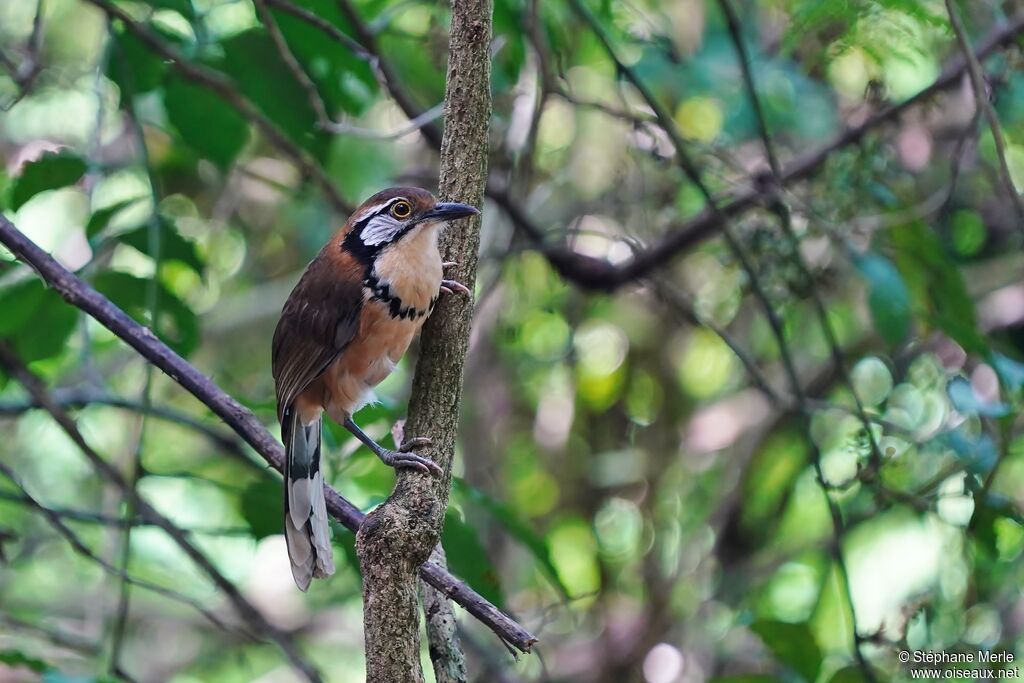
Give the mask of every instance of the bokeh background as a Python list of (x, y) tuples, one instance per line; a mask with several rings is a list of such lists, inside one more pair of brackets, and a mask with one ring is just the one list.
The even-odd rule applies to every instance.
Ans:
[[(515, 659), (468, 615), (458, 614), (473, 681), (843, 683), (907, 679), (899, 651), (1024, 653), (1022, 580), (1024, 463), (1020, 415), (1024, 377), (1024, 213), (1024, 92), (1016, 1), (852, 0), (732, 0), (737, 33), (716, 0), (494, 1), (492, 165), (454, 491), (443, 539), (452, 571), (541, 637), (537, 653)], [(383, 186), (405, 182), (436, 188), (436, 141), (408, 121), (440, 129), (449, 16), (446, 7), (418, 0), (146, 0), (4, 0), (0, 5), (0, 209), (27, 235), (158, 334), (277, 432), (268, 349), (280, 307), (304, 267), (355, 204)], [(159, 529), (142, 523), (18, 382), (0, 379), (0, 489), (0, 681), (301, 681), (275, 646), (249, 637), (226, 599)], [(93, 321), (71, 308), (0, 247), (0, 336), (72, 412), (88, 441), (191, 537), (225, 575), (335, 683), (363, 680), (360, 584), (351, 533), (335, 527), (337, 575), (301, 595), (292, 583), (280, 530), (280, 480), (200, 404)], [(329, 482), (365, 510), (389, 493), (394, 474), (333, 425), (326, 436)], [(414, 359), (408, 357), (358, 419), (383, 438), (403, 413)], [(585, 257), (619, 265), (665, 242), (679, 238), (664, 261), (613, 283)], [(718, 199), (754, 194), (759, 200), (726, 223), (692, 223), (708, 212), (701, 184)], [(960, 37), (976, 47), (999, 35), (972, 88), (948, 11), (960, 16)], [(784, 173), (819, 151), (821, 162), (777, 189), (762, 128)], [(167, 59), (172, 54), (221, 76), (234, 100)], [(166, 588), (171, 596), (123, 585), (121, 572)], [(155, 39), (149, 44), (109, 14), (121, 10)], [(753, 107), (737, 45), (743, 45), (761, 111)], [(687, 177), (675, 137), (702, 178)], [(931, 89), (946, 67), (956, 70), (947, 87)], [(54, 518), (92, 555), (76, 552)], [(928, 90), (912, 107), (888, 109)], [(866, 125), (854, 141), (842, 131)]]

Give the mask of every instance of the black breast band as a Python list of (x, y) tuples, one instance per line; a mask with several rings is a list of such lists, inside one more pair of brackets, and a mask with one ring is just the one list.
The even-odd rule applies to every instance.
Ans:
[(435, 306), (437, 297), (432, 297), (427, 309), (421, 309), (411, 306), (404, 306), (402, 300), (396, 295), (391, 292), (390, 285), (381, 281), (372, 271), (363, 281), (363, 285), (372, 291), (371, 301), (379, 301), (387, 305), (391, 318), (396, 318), (414, 320), (430, 314)]

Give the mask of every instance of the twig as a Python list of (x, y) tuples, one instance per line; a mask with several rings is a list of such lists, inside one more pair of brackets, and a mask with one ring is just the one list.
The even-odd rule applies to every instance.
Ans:
[(330, 22), (316, 14), (287, 0), (264, 0), (267, 4), (282, 10), (310, 24), (324, 32), (352, 52), (354, 56), (370, 65), (375, 70), (378, 59), (375, 55), (368, 51), (358, 42), (343, 32)]
[[(162, 243), (159, 219), (159, 199), (156, 179), (152, 171), (145, 137), (135, 107), (134, 83), (129, 76), (125, 96), (128, 117), (149, 186), (150, 211), (147, 226), (148, 252), (154, 264), (154, 273), (146, 282), (145, 298), (151, 329), (159, 335), (159, 310), (160, 300), (158, 283), (161, 269)], [(131, 602), (131, 586), (122, 580), (112, 630), (109, 670), (112, 674), (121, 670), (120, 660), (124, 643)], [(130, 491), (123, 496), (126, 521), (136, 516), (135, 500), (139, 482), (143, 474), (142, 453), (148, 413), (144, 410), (138, 414), (138, 429), (130, 465), (128, 480)], [(121, 542), (120, 567), (126, 573), (130, 562), (133, 526), (129, 524), (123, 527)], [(152, 388), (154, 372), (152, 365), (144, 363), (144, 385), (141, 392), (140, 403), (145, 407), (152, 405)]]
[[(419, 590), (423, 607), (429, 655), (434, 669), (436, 683), (465, 683), (467, 677), (465, 660), (458, 632), (456, 617), (450, 601), (441, 593), (420, 579)], [(447, 566), (445, 552), (439, 543), (431, 554), (431, 560), (439, 566)]]
[[(378, 46), (375, 33), (362, 17), (350, 0), (336, 0), (336, 4), (351, 27), (360, 45), (370, 54), (374, 56), (371, 64), (375, 69), (378, 79), (410, 120), (417, 121), (424, 113), (423, 109), (402, 86), (394, 68), (383, 56)], [(432, 120), (420, 126), (420, 131), (426, 141), (436, 149), (440, 149), (442, 138), (441, 130)]]
[(100, 654), (101, 649), (100, 645), (88, 639), (73, 633), (69, 633), (19, 619), (9, 615), (0, 613), (0, 626), (37, 636), (41, 636), (52, 644), (87, 655), (94, 656)]
[(0, 111), (9, 111), (31, 91), (32, 86), (43, 67), (41, 56), (43, 37), (43, 22), (44, 4), (43, 0), (37, 0), (33, 21), (32, 31), (27, 43), (23, 62), (19, 65), (5, 55), (0, 50), (0, 66), (7, 70), (12, 79), (18, 87), (18, 93), (10, 100), (0, 105)]
[(429, 124), (443, 117), (444, 106), (442, 102), (411, 119), (405, 124), (391, 131), (383, 131), (353, 126), (339, 122), (331, 121), (326, 124), (325, 129), (333, 134), (343, 134), (362, 139), (383, 140), (396, 140), (415, 132), (420, 131)]
[(973, 50), (960, 17), (953, 0), (945, 0), (948, 16), (962, 55), (966, 61), (967, 71), (974, 95), (976, 106), (984, 115), (991, 131), (997, 158), (1000, 178), (1017, 215), (1017, 228), (1024, 236), (1024, 202), (1014, 183), (1007, 160), (1006, 144), (998, 118), (990, 102), (980, 61)]
[(667, 281), (652, 277), (651, 282), (655, 294), (662, 303), (690, 323), (709, 329), (727, 345), (744, 367), (751, 382), (769, 400), (777, 404), (791, 403), (790, 399), (781, 395), (770, 383), (759, 367), (755, 358), (751, 356), (729, 332), (713, 321), (699, 314), (692, 304), (674, 287)]
[(254, 631), (265, 636), (277, 645), (296, 669), (311, 683), (318, 683), (322, 680), (317, 670), (302, 656), (289, 636), (272, 625), (266, 619), (188, 538), (186, 534), (165, 516), (145, 501), (123, 476), (91, 447), (79, 431), (74, 421), (52, 400), (41, 382), (19, 359), (6, 344), (0, 342), (0, 367), (12, 378), (19, 382), (47, 411), (86, 457), (95, 470), (107, 481), (111, 483), (131, 501), (141, 516), (161, 528), (175, 543), (212, 581), (226, 596), (238, 613)]
[(267, 0), (253, 0), (256, 10), (276, 49), (289, 71), (305, 92), (307, 99), (317, 118), (318, 124), (321, 128), (326, 128), (331, 121), (331, 117), (317, 87), (289, 46), (277, 23), (267, 5)]
[[(0, 214), (0, 241), (20, 259), (34, 268), (43, 280), (70, 304), (84, 311), (116, 335), (203, 403), (260, 454), (266, 462), (281, 473), (284, 465), (283, 448), (248, 409), (230, 396), (106, 298), (62, 266), (25, 236), (8, 220)], [(420, 570), (422, 576), (433, 586), (446, 594), (503, 639), (527, 653), (537, 638), (449, 573), (431, 563), (426, 563)], [(325, 487), (328, 512), (350, 530), (357, 531), (363, 519), (362, 512), (330, 487)]]

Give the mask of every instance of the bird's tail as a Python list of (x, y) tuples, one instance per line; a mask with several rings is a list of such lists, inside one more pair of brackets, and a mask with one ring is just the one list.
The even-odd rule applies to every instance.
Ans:
[(285, 512), (285, 533), (293, 577), (300, 590), (306, 591), (313, 577), (325, 577), (334, 573), (334, 567), (330, 534), (323, 487), (323, 479), (320, 468), (321, 433), (322, 417), (307, 425), (303, 425), (296, 410), (286, 410), (283, 422), (283, 439), (286, 451), (285, 486), (284, 502)]

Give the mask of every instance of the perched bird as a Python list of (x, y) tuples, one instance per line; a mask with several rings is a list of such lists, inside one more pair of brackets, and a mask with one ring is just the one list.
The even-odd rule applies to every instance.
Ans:
[(430, 444), (429, 439), (419, 438), (391, 450), (376, 443), (353, 422), (352, 415), (373, 398), (373, 388), (390, 374), (433, 309), (440, 292), (471, 294), (462, 284), (443, 278), (443, 264), (438, 247), (439, 229), (449, 221), (480, 213), (467, 204), (438, 202), (428, 191), (411, 187), (395, 187), (378, 192), (363, 203), (307, 267), (286, 302), (272, 340), (272, 370), (276, 388), (277, 409), (286, 453), (285, 486), (285, 532), (294, 581), (305, 592), (313, 578), (332, 575), (334, 568), (320, 463), (322, 413), (344, 426), (389, 466), (439, 474), (442, 470), (431, 460), (412, 451)]

